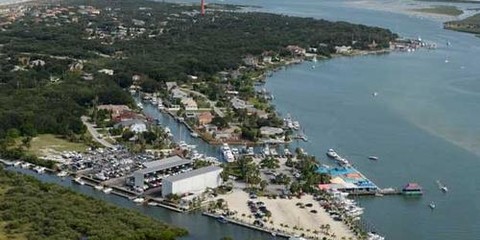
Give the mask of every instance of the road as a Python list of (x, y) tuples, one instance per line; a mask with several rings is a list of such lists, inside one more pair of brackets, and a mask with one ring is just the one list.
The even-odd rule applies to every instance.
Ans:
[(89, 118), (90, 117), (82, 116), (81, 119), (84, 125), (88, 127), (87, 128), (93, 139), (103, 145), (104, 147), (109, 148), (114, 148), (114, 145), (113, 145), (107, 141), (100, 137), (100, 135), (97, 131), (93, 126), (92, 124), (88, 122)]

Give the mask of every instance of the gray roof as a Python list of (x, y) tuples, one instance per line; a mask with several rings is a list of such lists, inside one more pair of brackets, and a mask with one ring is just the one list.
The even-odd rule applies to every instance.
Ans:
[(181, 180), (190, 178), (196, 176), (211, 172), (212, 172), (220, 170), (224, 170), (220, 167), (216, 166), (210, 166), (202, 168), (201, 168), (187, 172), (178, 174), (173, 176), (169, 176), (169, 177), (163, 179), (163, 181), (168, 181), (173, 182)]
[(138, 170), (134, 173), (141, 173), (146, 174), (163, 170), (179, 166), (186, 164), (191, 164), (193, 160), (185, 159), (181, 158), (177, 156), (167, 158), (163, 159), (149, 162), (147, 162), (143, 164), (146, 168)]

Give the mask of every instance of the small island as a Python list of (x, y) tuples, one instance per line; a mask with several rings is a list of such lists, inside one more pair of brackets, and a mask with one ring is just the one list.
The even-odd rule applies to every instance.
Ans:
[(445, 22), (444, 24), (444, 28), (456, 31), (471, 33), (476, 34), (480, 34), (480, 14), (476, 14), (474, 15), (466, 18), (462, 20)]
[(458, 16), (464, 13), (463, 12), (463, 11), (454, 6), (439, 5), (435, 5), (430, 7), (424, 8), (412, 9), (412, 11), (424, 13), (437, 14), (441, 15), (454, 16)]

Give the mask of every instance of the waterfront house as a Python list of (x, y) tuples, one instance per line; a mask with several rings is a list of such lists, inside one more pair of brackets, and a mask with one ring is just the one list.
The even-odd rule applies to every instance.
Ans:
[(352, 50), (351, 46), (335, 46), (335, 50), (337, 54), (346, 54), (348, 53)]
[(245, 64), (247, 66), (257, 66), (258, 62), (258, 60), (255, 56), (251, 55), (248, 55), (243, 58), (244, 65)]
[(185, 97), (187, 98), (182, 98), (181, 101), (182, 105), (184, 106), (185, 110), (190, 111), (194, 111), (198, 110), (198, 106), (194, 99), (189, 97)]
[(166, 82), (167, 91), (171, 91), (172, 89), (177, 87), (177, 83), (175, 82)]
[(264, 126), (260, 128), (260, 130), (261, 134), (265, 136), (280, 135), (284, 132), (282, 128), (278, 128), (272, 127)]
[(203, 112), (199, 114), (197, 118), (198, 118), (198, 121), (200, 125), (204, 125), (209, 124), (211, 123), (213, 119), (213, 115), (209, 112)]
[(232, 105), (235, 110), (242, 109), (251, 108), (255, 107), (251, 104), (248, 104), (247, 102), (243, 100), (238, 98), (239, 97), (233, 97), (230, 101)]
[(137, 133), (145, 132), (147, 131), (147, 127), (145, 122), (143, 120), (137, 119), (131, 119), (133, 120), (129, 120), (123, 121), (114, 125), (115, 128), (121, 128), (125, 129), (127, 128), (131, 131)]
[(111, 105), (100, 105), (96, 108), (99, 110), (105, 110), (109, 112), (110, 112), (110, 118), (113, 119), (114, 119), (120, 116), (123, 112), (130, 111), (130, 109), (128, 106), (124, 105), (113, 105), (109, 104)]
[(287, 50), (291, 52), (291, 54), (297, 56), (301, 56), (305, 55), (306, 51), (305, 49), (300, 47), (296, 45), (290, 45), (286, 47)]

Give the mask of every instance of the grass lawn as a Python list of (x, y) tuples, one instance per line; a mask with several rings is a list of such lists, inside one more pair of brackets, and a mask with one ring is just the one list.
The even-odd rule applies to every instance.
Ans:
[(83, 152), (89, 147), (82, 143), (76, 143), (70, 142), (64, 139), (59, 138), (54, 135), (48, 134), (44, 134), (42, 135), (38, 135), (37, 137), (33, 138), (31, 142), (31, 146), (28, 151), (38, 156), (41, 156), (45, 154), (44, 151), (49, 149), (61, 152), (64, 151), (72, 151)]
[(464, 12), (463, 11), (454, 6), (436, 5), (438, 6), (433, 6), (428, 8), (412, 9), (413, 11), (420, 12), (438, 14), (452, 16), (457, 16), (462, 14)]

